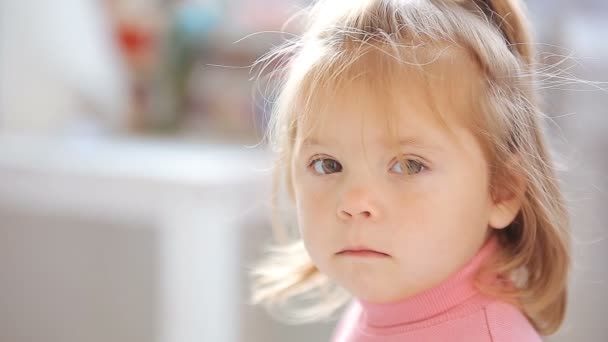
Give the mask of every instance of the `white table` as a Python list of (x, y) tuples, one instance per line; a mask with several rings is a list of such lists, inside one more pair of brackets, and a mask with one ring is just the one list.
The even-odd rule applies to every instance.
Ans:
[(49, 139), (0, 136), (0, 207), (6, 212), (14, 211), (60, 215), (116, 224), (126, 227), (150, 227), (158, 232), (158, 264), (160, 275), (156, 299), (158, 310), (154, 336), (158, 342), (240, 341), (237, 304), (246, 299), (238, 297), (239, 241), (242, 226), (253, 220), (265, 221), (267, 213), (265, 205), (269, 193), (270, 155), (259, 148), (253, 149), (242, 146), (205, 145), (158, 141), (99, 138), (79, 138)]

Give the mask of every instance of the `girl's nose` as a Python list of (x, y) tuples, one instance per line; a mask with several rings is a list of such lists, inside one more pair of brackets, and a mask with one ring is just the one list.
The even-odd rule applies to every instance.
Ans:
[(377, 219), (380, 215), (380, 210), (374, 202), (372, 193), (369, 190), (359, 189), (354, 189), (345, 193), (340, 202), (337, 209), (337, 214), (338, 218), (346, 220), (351, 219)]

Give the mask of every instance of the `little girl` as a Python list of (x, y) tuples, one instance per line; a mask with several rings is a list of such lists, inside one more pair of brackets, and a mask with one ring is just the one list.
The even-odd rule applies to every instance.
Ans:
[(534, 90), (534, 54), (523, 7), (517, 0), (320, 0), (306, 10), (306, 32), (266, 57), (264, 66), (275, 65), (280, 73), (269, 130), (270, 141), (277, 154), (277, 197), (283, 185), (294, 208), (299, 235), (294, 243), (280, 245), (255, 271), (254, 301), (272, 305), (305, 302), (294, 316), (308, 321), (328, 317), (344, 304), (350, 302), (334, 334), (333, 341), (519, 341), (540, 341), (540, 335), (554, 334), (564, 319), (567, 293), (567, 275), (570, 262), (567, 211), (541, 129), (542, 116)]

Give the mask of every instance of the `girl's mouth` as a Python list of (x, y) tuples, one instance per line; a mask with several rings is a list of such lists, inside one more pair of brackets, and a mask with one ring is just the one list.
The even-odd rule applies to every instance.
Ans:
[(355, 247), (353, 248), (348, 248), (341, 251), (336, 254), (339, 255), (344, 256), (361, 257), (390, 257), (390, 255), (379, 251), (363, 247)]

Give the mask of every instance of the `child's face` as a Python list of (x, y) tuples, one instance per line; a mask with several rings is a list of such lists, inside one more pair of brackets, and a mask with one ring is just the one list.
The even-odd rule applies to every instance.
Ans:
[[(384, 117), (370, 101), (365, 101), (365, 95), (354, 93), (344, 101), (337, 101), (318, 114), (323, 124), (316, 128), (312, 137), (318, 144), (306, 145), (301, 137), (297, 138), (291, 166), (298, 221), (306, 248), (316, 266), (324, 273), (360, 299), (376, 302), (387, 302), (403, 298), (435, 285), (463, 266), (479, 249), (487, 236), (492, 218), (499, 209), (494, 205), (489, 192), (488, 168), (480, 145), (470, 132), (455, 121), (447, 123), (452, 127), (452, 134), (445, 130), (422, 105), (420, 97), (402, 98), (396, 103), (400, 109), (397, 125), (399, 137), (405, 140), (400, 152), (409, 162), (398, 164), (390, 144)], [(353, 252), (352, 249), (367, 249), (379, 252)], [(300, 127), (305, 131), (310, 127)]]

